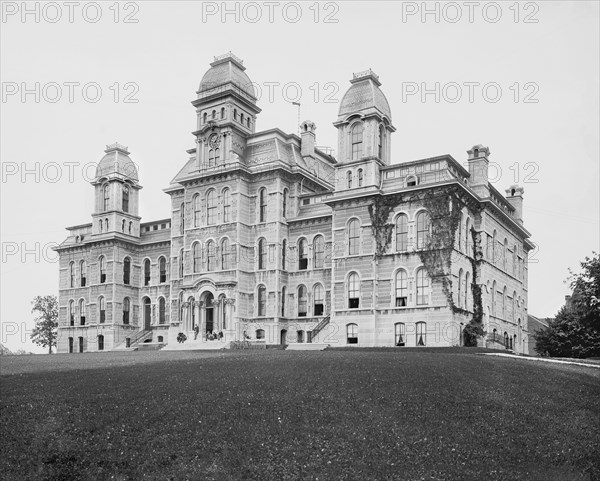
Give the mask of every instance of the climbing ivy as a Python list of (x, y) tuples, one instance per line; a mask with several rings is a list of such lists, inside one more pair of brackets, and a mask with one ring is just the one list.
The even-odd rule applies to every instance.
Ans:
[[(454, 303), (452, 292), (452, 280), (451, 271), (456, 235), (461, 216), (461, 211), (467, 201), (462, 194), (462, 190), (455, 186), (451, 186), (419, 194), (398, 194), (376, 197), (368, 209), (371, 220), (371, 227), (376, 244), (375, 259), (381, 258), (390, 246), (395, 225), (388, 222), (391, 213), (400, 203), (418, 203), (429, 212), (430, 234), (422, 248), (416, 251), (431, 281), (440, 283), (449, 305), (453, 312), (468, 315), (472, 314)], [(481, 286), (477, 284), (481, 263), (483, 258), (476, 230), (471, 226), (471, 236), (473, 243), (473, 251), (470, 260), (473, 272), (471, 286), (473, 301), (473, 316), (465, 328), (465, 345), (476, 345), (478, 337), (484, 336), (482, 321), (483, 314)]]

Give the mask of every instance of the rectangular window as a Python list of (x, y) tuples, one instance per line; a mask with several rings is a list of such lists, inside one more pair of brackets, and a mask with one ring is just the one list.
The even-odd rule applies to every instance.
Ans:
[(395, 346), (400, 347), (406, 346), (405, 345), (405, 327), (404, 323), (397, 323), (395, 326)]
[(323, 314), (324, 308), (322, 303), (315, 303), (314, 306), (314, 316), (322, 316)]

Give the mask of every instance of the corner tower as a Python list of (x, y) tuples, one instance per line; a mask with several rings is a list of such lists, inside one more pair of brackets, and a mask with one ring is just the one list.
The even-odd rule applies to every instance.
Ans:
[(92, 233), (97, 235), (101, 234), (118, 233), (135, 237), (140, 237), (139, 191), (142, 187), (139, 183), (138, 172), (137, 168), (129, 156), (130, 152), (123, 146), (118, 143), (114, 143), (106, 148), (104, 156), (97, 165), (95, 179), (91, 182), (95, 189), (95, 207), (93, 217)]
[(381, 84), (377, 75), (371, 69), (354, 74), (350, 86), (341, 101), (337, 121), (333, 124), (338, 130), (338, 161), (336, 181), (337, 189), (347, 190), (352, 188), (379, 185), (379, 166), (390, 165), (391, 149), (391, 134), (396, 130), (393, 126), (390, 105), (380, 88)]
[(195, 152), (197, 169), (201, 170), (238, 159), (242, 156), (247, 137), (255, 132), (257, 115), (260, 111), (256, 104), (257, 99), (254, 87), (243, 66), (243, 61), (230, 52), (214, 58), (210, 69), (204, 74), (197, 92), (197, 99), (192, 102), (197, 114), (197, 130), (192, 133), (196, 138), (196, 147)]

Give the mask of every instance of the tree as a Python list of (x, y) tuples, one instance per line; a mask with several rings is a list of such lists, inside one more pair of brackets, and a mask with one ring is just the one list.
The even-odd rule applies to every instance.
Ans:
[(581, 264), (583, 272), (578, 274), (571, 273), (569, 278), (573, 292), (570, 301), (560, 309), (555, 318), (549, 322), (549, 327), (538, 331), (534, 335), (536, 342), (536, 351), (545, 352), (556, 357), (576, 357), (580, 358), (600, 356), (600, 257), (594, 252), (592, 258), (587, 257)]
[(58, 304), (56, 296), (50, 295), (48, 296), (36, 296), (31, 303), (33, 304), (32, 313), (38, 314), (35, 320), (35, 326), (30, 337), (35, 344), (40, 345), (49, 349), (49, 354), (52, 354), (52, 347), (56, 346), (58, 321)]
[(583, 270), (582, 273), (576, 274), (570, 271), (570, 285), (573, 290), (573, 295), (571, 301), (572, 304), (579, 314), (581, 322), (585, 325), (600, 331), (600, 257), (597, 253), (593, 252), (593, 258), (586, 257), (584, 261), (580, 264)]

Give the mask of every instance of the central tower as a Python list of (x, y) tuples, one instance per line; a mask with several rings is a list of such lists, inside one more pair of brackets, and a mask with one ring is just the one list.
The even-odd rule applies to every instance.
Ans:
[(192, 133), (196, 138), (196, 168), (202, 170), (224, 163), (239, 160), (243, 155), (247, 137), (255, 132), (256, 116), (261, 110), (256, 104), (257, 99), (254, 87), (243, 66), (243, 61), (230, 52), (214, 58), (210, 68), (202, 78), (197, 94), (197, 99), (192, 102), (197, 111), (197, 130)]

